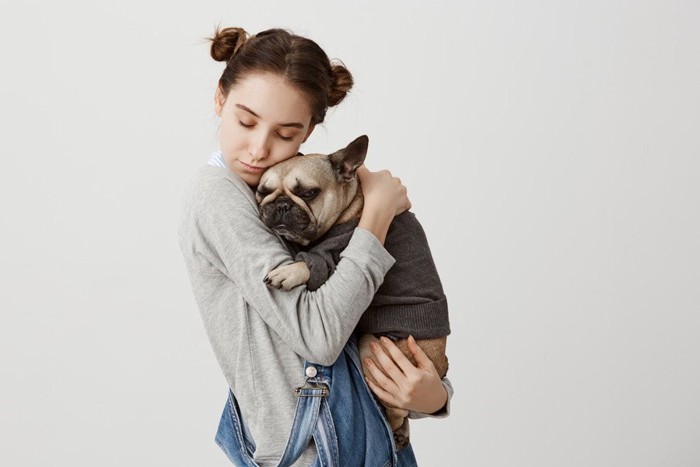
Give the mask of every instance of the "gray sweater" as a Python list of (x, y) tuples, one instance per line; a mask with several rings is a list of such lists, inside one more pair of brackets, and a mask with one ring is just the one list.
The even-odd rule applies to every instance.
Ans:
[[(253, 191), (238, 176), (224, 168), (203, 165), (193, 176), (184, 192), (179, 228), (179, 241), (195, 298), (212, 348), (228, 384), (238, 399), (242, 415), (256, 443), (255, 461), (262, 465), (275, 465), (283, 451), (292, 422), (296, 401), (293, 388), (304, 383), (303, 360), (330, 366), (335, 361), (394, 261), (375, 236), (362, 228), (356, 228), (348, 245), (342, 253), (334, 274), (322, 288), (312, 292), (302, 286), (289, 291), (270, 289), (262, 282), (266, 274), (277, 266), (295, 261), (282, 242), (260, 221)], [(313, 440), (295, 466), (309, 466), (316, 455)], [(451, 385), (444, 379), (449, 396), (453, 395)], [(412, 413), (412, 418), (422, 418), (423, 414)], [(447, 409), (438, 416), (446, 416), (449, 410), (449, 399)], [(222, 392), (222, 405), (226, 398)]]

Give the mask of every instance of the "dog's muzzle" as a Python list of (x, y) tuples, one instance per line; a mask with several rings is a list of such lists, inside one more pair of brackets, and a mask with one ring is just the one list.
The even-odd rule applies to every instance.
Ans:
[(277, 199), (261, 207), (261, 218), (265, 224), (277, 233), (294, 242), (303, 244), (307, 244), (314, 239), (316, 228), (311, 224), (309, 215), (300, 207), (287, 197), (278, 197)]

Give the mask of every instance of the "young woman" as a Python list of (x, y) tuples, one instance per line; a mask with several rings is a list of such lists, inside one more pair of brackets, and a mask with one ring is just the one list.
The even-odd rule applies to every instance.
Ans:
[[(353, 85), (351, 74), (342, 64), (332, 64), (317, 43), (279, 29), (266, 30), (251, 37), (241, 28), (224, 28), (212, 37), (211, 54), (215, 60), (227, 63), (214, 96), (216, 114), (220, 117), (220, 150), (193, 176), (184, 195), (179, 232), (180, 244), (196, 298), (211, 345), (230, 388), (215, 440), (235, 465), (416, 465), (411, 445), (396, 452), (391, 431), (362, 375), (353, 330), (394, 260), (382, 246), (393, 216), (411, 207), (404, 185), (387, 171), (371, 172), (364, 167), (359, 171), (365, 202), (361, 220), (335, 271), (323, 287), (311, 293), (301, 286), (287, 292), (269, 288), (262, 282), (267, 271), (294, 260), (281, 241), (259, 220), (254, 190), (265, 168), (295, 155), (318, 123), (323, 123), (327, 108), (339, 104)], [(386, 375), (375, 366), (371, 369), (379, 384), (371, 388), (381, 400), (410, 411), (410, 418), (447, 415), (452, 391), (449, 381), (440, 379), (430, 361), (416, 345), (412, 345), (419, 366), (413, 366), (390, 341), (375, 351)]]

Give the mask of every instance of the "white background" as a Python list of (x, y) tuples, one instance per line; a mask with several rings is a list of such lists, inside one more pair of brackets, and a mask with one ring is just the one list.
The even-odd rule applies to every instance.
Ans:
[(177, 220), (184, 183), (218, 146), (212, 94), (224, 65), (210, 59), (207, 40), (217, 26), (242, 26), (252, 33), (277, 25), (314, 39), (334, 58), (341, 58), (357, 79), (353, 91), (301, 149), (306, 152), (336, 150), (361, 133), (370, 135), (369, 168), (389, 168), (403, 179), (427, 233), (450, 305), (452, 332), (447, 345), (455, 394), (449, 419), (414, 421), (411, 436), (420, 465), (509, 466), (700, 466), (700, 220), (700, 3), (694, 1), (380, 2), (267, 2), (65, 1), (3, 2), (0, 24), (1, 105), (0, 228), (0, 464), (4, 466), (226, 466), (229, 462), (212, 440), (228, 390), (203, 330), (177, 243)]

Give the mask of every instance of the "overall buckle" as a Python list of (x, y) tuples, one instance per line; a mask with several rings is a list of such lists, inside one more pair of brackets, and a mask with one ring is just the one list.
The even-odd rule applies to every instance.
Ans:
[[(327, 397), (329, 393), (328, 386), (315, 380), (314, 381), (310, 381), (311, 378), (306, 378), (304, 385), (299, 387), (295, 387), (295, 393), (297, 397)], [(303, 389), (304, 390), (314, 391), (309, 394), (302, 393)]]

